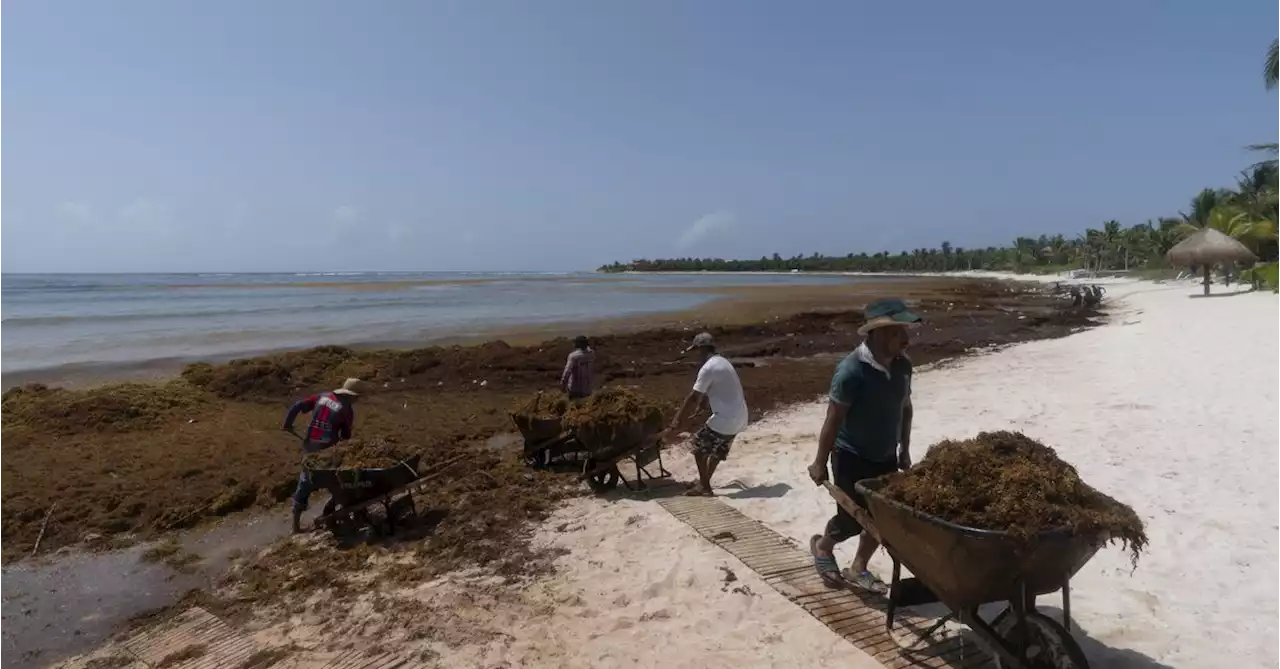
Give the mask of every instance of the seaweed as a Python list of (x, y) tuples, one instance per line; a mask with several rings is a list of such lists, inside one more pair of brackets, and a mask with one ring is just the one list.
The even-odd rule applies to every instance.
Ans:
[(558, 391), (539, 391), (518, 402), (510, 411), (511, 415), (536, 420), (552, 420), (562, 417), (570, 406), (569, 398), (565, 393)]
[(1133, 509), (1085, 484), (1074, 467), (1059, 458), (1053, 449), (1018, 432), (984, 432), (969, 440), (948, 440), (936, 444), (916, 467), (887, 476), (882, 493), (889, 498), (952, 523), (981, 529), (1003, 531), (1018, 539), (1029, 540), (1040, 532), (1066, 527), (1081, 536), (1096, 536), (1109, 542), (1118, 541), (1128, 550), (1134, 567), (1148, 541), (1142, 521)]
[(639, 423), (660, 423), (662, 419), (662, 406), (642, 395), (632, 388), (624, 386), (615, 386), (602, 389), (585, 400), (570, 407), (563, 416), (566, 427), (580, 430), (597, 429), (613, 429)]
[(391, 440), (379, 437), (348, 440), (326, 450), (307, 454), (304, 459), (304, 466), (310, 469), (377, 469), (395, 466), (410, 455)]

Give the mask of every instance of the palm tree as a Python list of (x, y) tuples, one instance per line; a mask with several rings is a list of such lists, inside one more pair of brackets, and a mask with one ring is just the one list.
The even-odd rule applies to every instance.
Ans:
[(1184, 222), (1196, 228), (1204, 228), (1208, 223), (1209, 217), (1214, 208), (1229, 198), (1231, 192), (1221, 189), (1205, 188), (1192, 199), (1190, 212), (1179, 212)]
[(1212, 210), (1203, 225), (1196, 225), (1187, 220), (1178, 226), (1177, 232), (1184, 236), (1205, 227), (1214, 229), (1238, 240), (1256, 253), (1263, 242), (1277, 239), (1277, 229), (1275, 221), (1262, 218), (1255, 218), (1248, 210), (1229, 202), (1223, 202)]
[(1149, 259), (1163, 260), (1168, 251), (1180, 241), (1186, 232), (1182, 227), (1184, 223), (1180, 218), (1161, 217), (1155, 226), (1148, 224), (1149, 229), (1147, 246), (1150, 253)]
[[(1280, 46), (1280, 40), (1273, 40), (1268, 50), (1264, 63), (1264, 83), (1267, 90), (1275, 89), (1280, 80), (1280, 54), (1278, 54), (1278, 46)], [(1249, 150), (1268, 153), (1274, 157), (1258, 162), (1255, 166), (1268, 166), (1275, 168), (1277, 164), (1277, 155), (1280, 151), (1280, 145), (1274, 142), (1255, 144), (1245, 147)]]

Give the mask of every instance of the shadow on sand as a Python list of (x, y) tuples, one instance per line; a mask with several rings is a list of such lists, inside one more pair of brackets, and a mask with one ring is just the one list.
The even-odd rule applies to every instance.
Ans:
[[(1138, 651), (1112, 647), (1092, 637), (1073, 620), (1071, 635), (1083, 651), (1090, 664), (1090, 669), (1173, 669), (1170, 665), (1162, 663)], [(1063, 617), (1061, 608), (1047, 606), (1037, 606), (1040, 612), (1061, 623)]]
[(1240, 290), (1229, 292), (1225, 292), (1211, 293), (1207, 295), (1201, 293), (1197, 293), (1188, 295), (1191, 299), (1219, 298), (1226, 298), (1252, 294), (1258, 292), (1257, 287), (1252, 287), (1245, 290)]
[(724, 495), (725, 497), (736, 499), (777, 498), (784, 496), (791, 490), (791, 486), (785, 483), (775, 483), (775, 484), (746, 487), (736, 491)]

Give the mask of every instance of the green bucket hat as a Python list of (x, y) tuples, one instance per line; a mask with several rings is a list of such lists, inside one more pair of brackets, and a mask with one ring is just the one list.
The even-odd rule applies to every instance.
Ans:
[(906, 304), (901, 299), (893, 298), (889, 298), (874, 301), (866, 307), (864, 313), (867, 320), (859, 329), (858, 333), (864, 336), (870, 331), (880, 327), (889, 326), (911, 326), (919, 324), (923, 319), (918, 315), (908, 310)]

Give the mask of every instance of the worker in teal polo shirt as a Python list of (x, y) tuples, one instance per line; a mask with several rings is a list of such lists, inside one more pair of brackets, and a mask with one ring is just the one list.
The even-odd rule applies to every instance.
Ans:
[[(865, 340), (837, 366), (830, 388), (828, 406), (814, 462), (809, 467), (810, 476), (818, 486), (828, 480), (828, 460), (831, 464), (830, 478), (838, 488), (861, 503), (854, 486), (857, 481), (880, 476), (910, 467), (910, 437), (912, 417), (911, 392), (912, 363), (905, 353), (909, 341), (908, 328), (922, 321), (899, 299), (882, 299), (871, 304), (865, 310), (866, 322), (858, 330)], [(883, 594), (886, 586), (867, 570), (867, 563), (879, 545), (851, 515), (837, 505), (836, 515), (829, 520), (823, 534), (812, 536), (810, 546), (817, 572), (830, 587), (854, 586)], [(851, 567), (842, 574), (832, 553), (836, 545), (855, 536), (861, 536)]]

